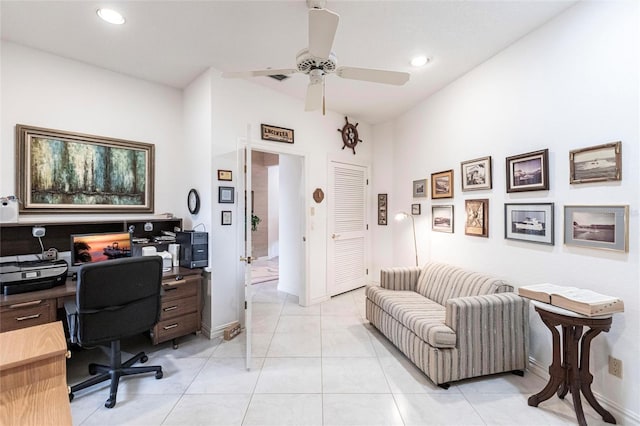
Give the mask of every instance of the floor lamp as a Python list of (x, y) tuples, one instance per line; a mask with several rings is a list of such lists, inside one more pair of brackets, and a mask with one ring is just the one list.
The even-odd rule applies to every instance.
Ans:
[(416, 236), (415, 225), (415, 221), (412, 215), (409, 214), (405, 212), (400, 212), (395, 215), (395, 220), (398, 221), (402, 221), (406, 219), (406, 218), (410, 218), (412, 223), (413, 236), (414, 242), (414, 249), (416, 266), (419, 266), (418, 260), (417, 247)]

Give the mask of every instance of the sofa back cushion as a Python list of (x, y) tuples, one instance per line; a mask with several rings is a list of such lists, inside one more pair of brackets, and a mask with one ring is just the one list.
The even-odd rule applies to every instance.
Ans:
[(514, 291), (513, 287), (504, 281), (482, 273), (467, 271), (458, 267), (441, 263), (430, 262), (426, 264), (419, 276), (416, 291), (420, 294), (444, 306), (447, 300), (452, 298), (510, 292)]

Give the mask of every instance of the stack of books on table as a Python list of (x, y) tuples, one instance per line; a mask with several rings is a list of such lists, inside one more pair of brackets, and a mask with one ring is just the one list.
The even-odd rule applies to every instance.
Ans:
[(622, 300), (616, 297), (604, 295), (590, 290), (545, 283), (519, 287), (518, 294), (524, 297), (546, 303), (578, 313), (587, 316), (597, 316), (621, 312), (624, 312), (624, 304)]

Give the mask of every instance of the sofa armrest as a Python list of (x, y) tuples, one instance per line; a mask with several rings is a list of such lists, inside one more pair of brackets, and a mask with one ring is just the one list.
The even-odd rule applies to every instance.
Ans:
[(393, 268), (386, 268), (381, 270), (380, 275), (380, 284), (382, 288), (393, 290), (415, 291), (419, 275), (422, 269), (418, 267), (395, 267)]
[(495, 372), (526, 369), (528, 364), (529, 326), (529, 313), (528, 300), (512, 292), (500, 293), (449, 299), (446, 303), (446, 313), (445, 324), (455, 331), (457, 338), (457, 347), (460, 352), (460, 368), (487, 374)]

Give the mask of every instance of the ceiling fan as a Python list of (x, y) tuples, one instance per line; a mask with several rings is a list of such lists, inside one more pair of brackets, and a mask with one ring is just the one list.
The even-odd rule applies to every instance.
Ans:
[(342, 78), (394, 85), (404, 85), (409, 79), (410, 73), (365, 68), (345, 67), (337, 67), (337, 56), (331, 51), (339, 20), (339, 14), (324, 8), (326, 0), (306, 0), (309, 8), (308, 29), (309, 33), (308, 42), (308, 48), (301, 50), (296, 57), (296, 68), (286, 69), (272, 69), (238, 72), (222, 72), (222, 78), (245, 78), (261, 76), (286, 75), (297, 73), (308, 74), (310, 81), (307, 88), (305, 103), (305, 111), (312, 111), (321, 108), (325, 114), (324, 83), (324, 77), (328, 74), (334, 73)]

